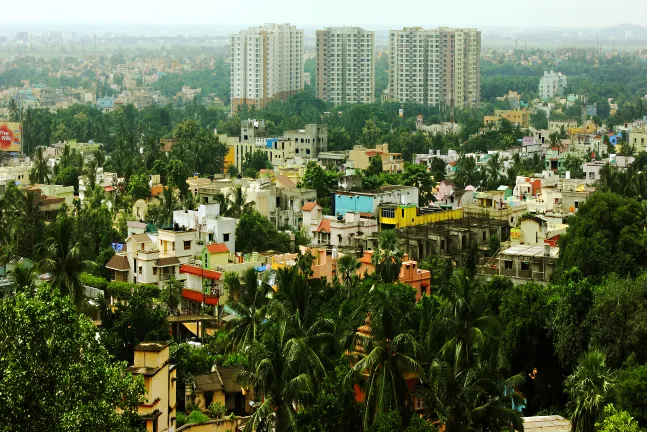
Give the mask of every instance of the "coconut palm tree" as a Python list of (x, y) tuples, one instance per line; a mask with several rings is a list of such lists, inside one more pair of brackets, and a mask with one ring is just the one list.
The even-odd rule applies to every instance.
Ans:
[(494, 189), (498, 184), (500, 182), (501, 172), (503, 168), (503, 160), (500, 159), (499, 153), (495, 153), (487, 162), (486, 167), (486, 172), (489, 179), (488, 186), (489, 184), (489, 189)]
[(8, 112), (10, 116), (10, 120), (13, 122), (19, 121), (19, 110), (18, 105), (15, 99), (16, 98), (10, 98), (8, 110)]
[(571, 415), (572, 432), (593, 432), (597, 421), (614, 389), (616, 375), (607, 367), (604, 354), (600, 351), (594, 350), (582, 355), (574, 372), (565, 380), (565, 390), (569, 397), (567, 408)]
[(164, 226), (170, 226), (173, 221), (173, 211), (177, 210), (180, 206), (178, 198), (174, 188), (170, 186), (165, 186), (163, 190), (161, 198), (162, 198), (161, 210), (163, 223)]
[(372, 263), (375, 267), (375, 273), (380, 279), (386, 283), (390, 283), (398, 280), (399, 274), (401, 269), (403, 257), (403, 252), (398, 247), (398, 242), (397, 235), (394, 230), (385, 230), (380, 233), (377, 249), (373, 251), (372, 258)]
[(83, 172), (87, 178), (88, 184), (89, 189), (93, 189), (96, 184), (97, 172), (98, 166), (98, 162), (92, 157), (85, 166)]
[(418, 391), (427, 415), (430, 419), (439, 421), (446, 432), (479, 431), (523, 430), (523, 425), (519, 413), (511, 408), (513, 401), (518, 401), (514, 388), (525, 381), (521, 374), (505, 379), (502, 372), (506, 370), (493, 357), (492, 362), (477, 366), (470, 366), (466, 361), (467, 355), (463, 352), (464, 346), (460, 343), (455, 343), (450, 349), (441, 353), (432, 360), (428, 374), (424, 377), (422, 385)]
[(235, 377), (240, 384), (253, 387), (257, 398), (261, 401), (260, 405), (252, 415), (245, 427), (245, 432), (297, 431), (296, 414), (301, 407), (306, 407), (314, 400), (318, 386), (326, 374), (324, 367), (319, 357), (303, 338), (290, 338), (288, 328), (284, 320), (269, 324), (261, 340), (251, 345), (249, 351), (251, 369), (240, 371)]
[(468, 185), (474, 185), (478, 182), (479, 178), (479, 173), (477, 168), (475, 159), (464, 155), (459, 157), (457, 164), (456, 182), (460, 187), (464, 187)]
[(51, 170), (47, 163), (47, 159), (45, 159), (44, 155), (44, 151), (42, 147), (37, 147), (35, 153), (34, 161), (33, 166), (30, 172), (30, 180), (32, 184), (45, 184), (49, 183), (51, 175)]
[(52, 275), (52, 279), (51, 283), (53, 287), (59, 289), (62, 294), (67, 295), (73, 298), (78, 307), (81, 303), (84, 296), (83, 285), (78, 277), (88, 267), (88, 263), (83, 260), (82, 249), (82, 244), (74, 239), (74, 229), (73, 220), (69, 218), (62, 218), (52, 225), (48, 231), (44, 244), (44, 252), (45, 258), (42, 264), (45, 270), (49, 271)]
[(214, 201), (220, 205), (220, 214), (223, 215), (227, 215), (229, 212), (229, 201), (225, 195), (221, 192), (219, 192), (214, 195)]
[(357, 277), (356, 273), (359, 269), (361, 265), (359, 261), (351, 254), (343, 254), (337, 261), (336, 272), (339, 278), (346, 288), (348, 294), (349, 294), (354, 281)]
[(246, 193), (240, 185), (233, 188), (230, 192), (228, 196), (228, 204), (227, 215), (235, 218), (239, 218), (247, 208), (252, 208), (256, 204), (252, 201), (247, 202), (247, 197)]
[(261, 324), (266, 318), (267, 314), (266, 312), (268, 300), (268, 295), (271, 289), (268, 284), (258, 280), (256, 271), (252, 268), (247, 270), (243, 276), (243, 283), (233, 288), (240, 290), (237, 292), (230, 292), (231, 299), (227, 306), (230, 310), (234, 318), (227, 323), (227, 348), (232, 351), (244, 350), (260, 339), (261, 335)]
[(13, 281), (17, 291), (22, 292), (33, 294), (36, 288), (35, 282), (36, 278), (36, 269), (31, 265), (21, 264), (23, 265), (18, 265), (12, 270), (9, 273)]
[(400, 411), (407, 419), (413, 410), (413, 399), (407, 383), (408, 379), (420, 378), (424, 375), (422, 367), (417, 360), (421, 350), (411, 327), (411, 316), (414, 302), (392, 286), (371, 288), (363, 306), (368, 311), (365, 325), (352, 335), (348, 342), (349, 358), (353, 365), (345, 379), (346, 384), (359, 384), (364, 386), (366, 407), (363, 421), (365, 430), (378, 414), (394, 410)]

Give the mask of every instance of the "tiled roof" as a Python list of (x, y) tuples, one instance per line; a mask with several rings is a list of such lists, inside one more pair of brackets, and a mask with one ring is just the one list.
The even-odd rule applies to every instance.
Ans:
[(291, 179), (284, 175), (280, 175), (276, 177), (276, 183), (282, 187), (287, 188), (294, 188), (297, 186), (296, 185)]
[(204, 269), (200, 267), (184, 264), (186, 265), (181, 265), (180, 269), (180, 273), (186, 273), (195, 275), (203, 277), (209, 279), (218, 280), (222, 277), (222, 273), (215, 271)]
[(206, 246), (207, 249), (210, 254), (219, 253), (229, 253), (229, 250), (226, 244), (222, 243), (214, 243)]
[(180, 263), (179, 259), (176, 257), (168, 257), (164, 258), (158, 258), (155, 265), (157, 267), (165, 267), (170, 266), (179, 265)]
[(308, 212), (313, 210), (317, 204), (316, 202), (308, 202), (303, 205), (302, 210)]
[(323, 219), (315, 231), (318, 232), (322, 232), (330, 234), (331, 230), (330, 229), (330, 220), (328, 219)]
[(135, 241), (135, 242), (140, 243), (152, 242), (152, 239), (146, 234), (134, 234), (129, 237)]
[(163, 189), (164, 189), (163, 185), (159, 184), (154, 186), (151, 189), (151, 196), (154, 197), (155, 197), (163, 193)]
[(113, 270), (122, 271), (126, 271), (130, 270), (127, 256), (121, 255), (116, 254), (107, 262), (106, 267)]

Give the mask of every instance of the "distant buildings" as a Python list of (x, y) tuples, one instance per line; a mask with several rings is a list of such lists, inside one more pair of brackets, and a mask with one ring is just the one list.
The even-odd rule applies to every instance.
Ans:
[(285, 99), (303, 90), (304, 82), (304, 63), (303, 30), (297, 28), (288, 24), (267, 24), (261, 27), (252, 27), (230, 36), (230, 63), (231, 105), (233, 112), (241, 105), (253, 105), (261, 109), (272, 99)]
[(375, 35), (373, 31), (367, 31), (358, 27), (330, 27), (316, 32), (317, 78), (317, 97), (333, 104), (352, 103), (373, 103), (375, 98), (375, 66), (374, 53)]
[(549, 71), (544, 71), (544, 76), (540, 79), (539, 88), (539, 94), (541, 99), (546, 100), (552, 99), (556, 96), (561, 96), (564, 92), (567, 86), (567, 80), (565, 75), (560, 72)]
[(441, 28), (429, 30), (417, 27), (389, 31), (389, 85), (386, 98), (403, 103), (410, 102), (433, 105), (444, 104), (461, 108), (466, 107), (477, 107), (480, 101), (480, 69), (481, 33), (476, 29), (459, 29)]

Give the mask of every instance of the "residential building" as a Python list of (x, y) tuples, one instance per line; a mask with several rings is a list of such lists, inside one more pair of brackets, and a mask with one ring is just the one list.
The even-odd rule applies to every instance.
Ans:
[[(311, 278), (316, 279), (321, 279), (325, 278), (328, 282), (332, 281), (336, 274), (337, 256), (337, 248), (324, 248), (300, 246), (300, 253), (304, 254), (308, 253), (314, 256), (314, 258), (311, 269), (313, 273)], [(295, 266), (299, 254), (293, 253), (287, 253), (272, 256), (272, 269), (277, 270), (282, 268)]]
[(461, 129), (459, 124), (454, 122), (446, 122), (438, 124), (426, 125), (424, 123), (424, 118), (422, 115), (418, 115), (416, 121), (416, 130), (423, 132), (434, 134), (439, 134), (443, 135), (450, 134), (459, 134)]
[(550, 72), (544, 70), (544, 74), (540, 80), (539, 87), (539, 95), (542, 100), (550, 100), (557, 96), (562, 96), (567, 86), (567, 77), (560, 72), (555, 72), (551, 70)]
[(173, 212), (173, 223), (180, 228), (197, 231), (197, 240), (204, 244), (224, 244), (231, 253), (235, 253), (235, 231), (237, 219), (221, 216), (219, 204), (203, 204), (198, 207), (198, 210), (178, 210)]
[(325, 245), (335, 247), (341, 247), (360, 248), (366, 243), (366, 239), (372, 235), (378, 232), (378, 225), (377, 221), (357, 212), (347, 212), (342, 216), (323, 216), (321, 205), (315, 204), (314, 206), (306, 205), (303, 210), (303, 226), (305, 230), (311, 238), (313, 245)]
[(276, 183), (276, 226), (281, 229), (287, 227), (294, 229), (300, 229), (303, 223), (303, 218), (302, 207), (313, 205), (317, 197), (316, 190), (310, 189), (299, 188), (289, 179), (283, 176), (278, 176)]
[(343, 216), (348, 212), (356, 212), (362, 214), (371, 215), (369, 217), (378, 216), (378, 208), (384, 204), (395, 204), (412, 205), (417, 207), (419, 204), (419, 193), (418, 188), (411, 186), (384, 186), (377, 190), (369, 192), (354, 192), (338, 191), (334, 193), (333, 202), (332, 213), (338, 216)]
[[(416, 290), (416, 301), (420, 300), (423, 295), (431, 295), (431, 272), (428, 270), (421, 270), (418, 266), (418, 261), (410, 260), (408, 254), (404, 253), (400, 271), (398, 278), (398, 282), (406, 284), (410, 286)], [(356, 274), (361, 277), (365, 274), (371, 274), (375, 272), (375, 266), (372, 261), (373, 251), (364, 251), (363, 255), (359, 260), (360, 266)]]
[(548, 284), (552, 275), (556, 270), (559, 257), (559, 248), (546, 244), (541, 245), (515, 245), (505, 249), (494, 257), (481, 259), (481, 262), (477, 269), (477, 273), (480, 278), (488, 280), (495, 276), (506, 276), (515, 284), (523, 284), (530, 281), (544, 285)]
[(494, 116), (499, 122), (501, 119), (505, 119), (508, 121), (514, 126), (524, 128), (528, 128), (530, 123), (530, 112), (527, 108), (519, 109), (510, 110), (495, 110)]
[(303, 90), (304, 58), (303, 31), (289, 24), (267, 24), (260, 27), (252, 27), (230, 36), (230, 64), (231, 104), (233, 112), (241, 105), (253, 105), (257, 108), (262, 108), (272, 99), (285, 99)]
[(283, 133), (283, 137), (294, 142), (294, 151), (296, 156), (307, 159), (316, 159), (320, 152), (324, 152), (327, 151), (328, 141), (328, 129), (327, 124), (306, 124), (304, 129), (298, 130), (286, 131)]
[(176, 365), (170, 364), (169, 342), (142, 342), (134, 348), (134, 364), (126, 370), (131, 374), (143, 376), (145, 389), (144, 400), (137, 408), (137, 413), (144, 419), (147, 432), (176, 431), (176, 396), (177, 374)]
[(640, 127), (636, 127), (632, 128), (628, 135), (628, 139), (627, 143), (634, 148), (636, 153), (647, 151), (647, 126)]
[(317, 78), (317, 97), (333, 104), (354, 103), (373, 103), (375, 99), (375, 64), (374, 55), (375, 35), (373, 31), (367, 31), (358, 27), (329, 27), (323, 30), (317, 30), (316, 34)]
[(69, 209), (73, 209), (74, 193), (74, 186), (67, 186), (52, 184), (42, 184), (34, 187), (33, 189), (37, 189), (41, 191), (42, 195), (49, 197), (63, 198), (65, 204)]
[(354, 169), (367, 169), (370, 165), (370, 159), (377, 156), (382, 159), (383, 171), (390, 173), (396, 173), (404, 169), (404, 162), (401, 153), (390, 153), (388, 149), (388, 144), (386, 144), (376, 145), (375, 149), (367, 149), (360, 145), (355, 145), (353, 149), (349, 152), (348, 161), (350, 164), (351, 162)]
[(389, 85), (387, 90), (388, 98), (403, 103), (410, 102), (433, 105), (443, 104), (461, 108), (478, 106), (480, 101), (480, 67), (481, 33), (477, 29), (441, 28), (429, 30), (417, 27), (389, 31)]
[(381, 230), (405, 228), (409, 226), (422, 225), (436, 222), (444, 220), (459, 219), (463, 219), (463, 210), (459, 208), (451, 210), (444, 210), (439, 207), (433, 209), (427, 208), (420, 208), (414, 205), (382, 204), (379, 209), (379, 225)]
[(562, 129), (565, 133), (571, 129), (577, 128), (577, 121), (572, 119), (570, 120), (548, 120), (548, 129), (550, 133), (555, 133), (553, 132), (561, 133)]
[(594, 161), (589, 162), (584, 162), (583, 165), (584, 176), (586, 185), (592, 185), (600, 180), (600, 172), (602, 168), (607, 164), (602, 161)]
[(211, 403), (220, 403), (225, 406), (227, 415), (233, 414), (243, 416), (252, 414), (253, 389), (249, 388), (246, 389), (236, 382), (235, 375), (243, 368), (240, 366), (218, 366), (214, 365), (212, 372), (204, 374), (195, 375), (193, 378), (193, 383), (186, 386), (186, 400), (192, 400), (195, 407), (201, 410), (206, 411)]

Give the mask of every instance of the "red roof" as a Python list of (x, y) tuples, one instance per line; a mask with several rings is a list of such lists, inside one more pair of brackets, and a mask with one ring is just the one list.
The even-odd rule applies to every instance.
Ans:
[(203, 277), (207, 279), (218, 280), (222, 277), (222, 273), (214, 271), (203, 269), (199, 267), (188, 265), (180, 265), (180, 273), (184, 273), (191, 274)]
[(219, 301), (219, 297), (214, 296), (206, 294), (202, 294), (201, 292), (189, 289), (182, 289), (182, 297), (197, 302), (203, 302), (208, 305), (218, 305)]
[(210, 254), (219, 253), (229, 253), (229, 250), (226, 244), (222, 243), (214, 243), (206, 246), (206, 247)]
[(313, 210), (317, 204), (316, 202), (308, 202), (304, 204), (302, 208), (302, 211), (306, 211), (308, 212)]
[(330, 234), (330, 220), (328, 219), (323, 219), (320, 223), (318, 227), (315, 231), (318, 232), (322, 232)]
[(105, 188), (104, 186), (104, 191), (109, 192), (110, 192), (114, 191), (114, 187), (112, 186), (106, 186)]
[(163, 193), (164, 188), (163, 185), (159, 184), (154, 186), (151, 189), (151, 196), (155, 197)]
[(366, 156), (369, 157), (373, 157), (377, 155), (378, 154), (374, 151), (368, 151), (367, 153), (366, 151)]

